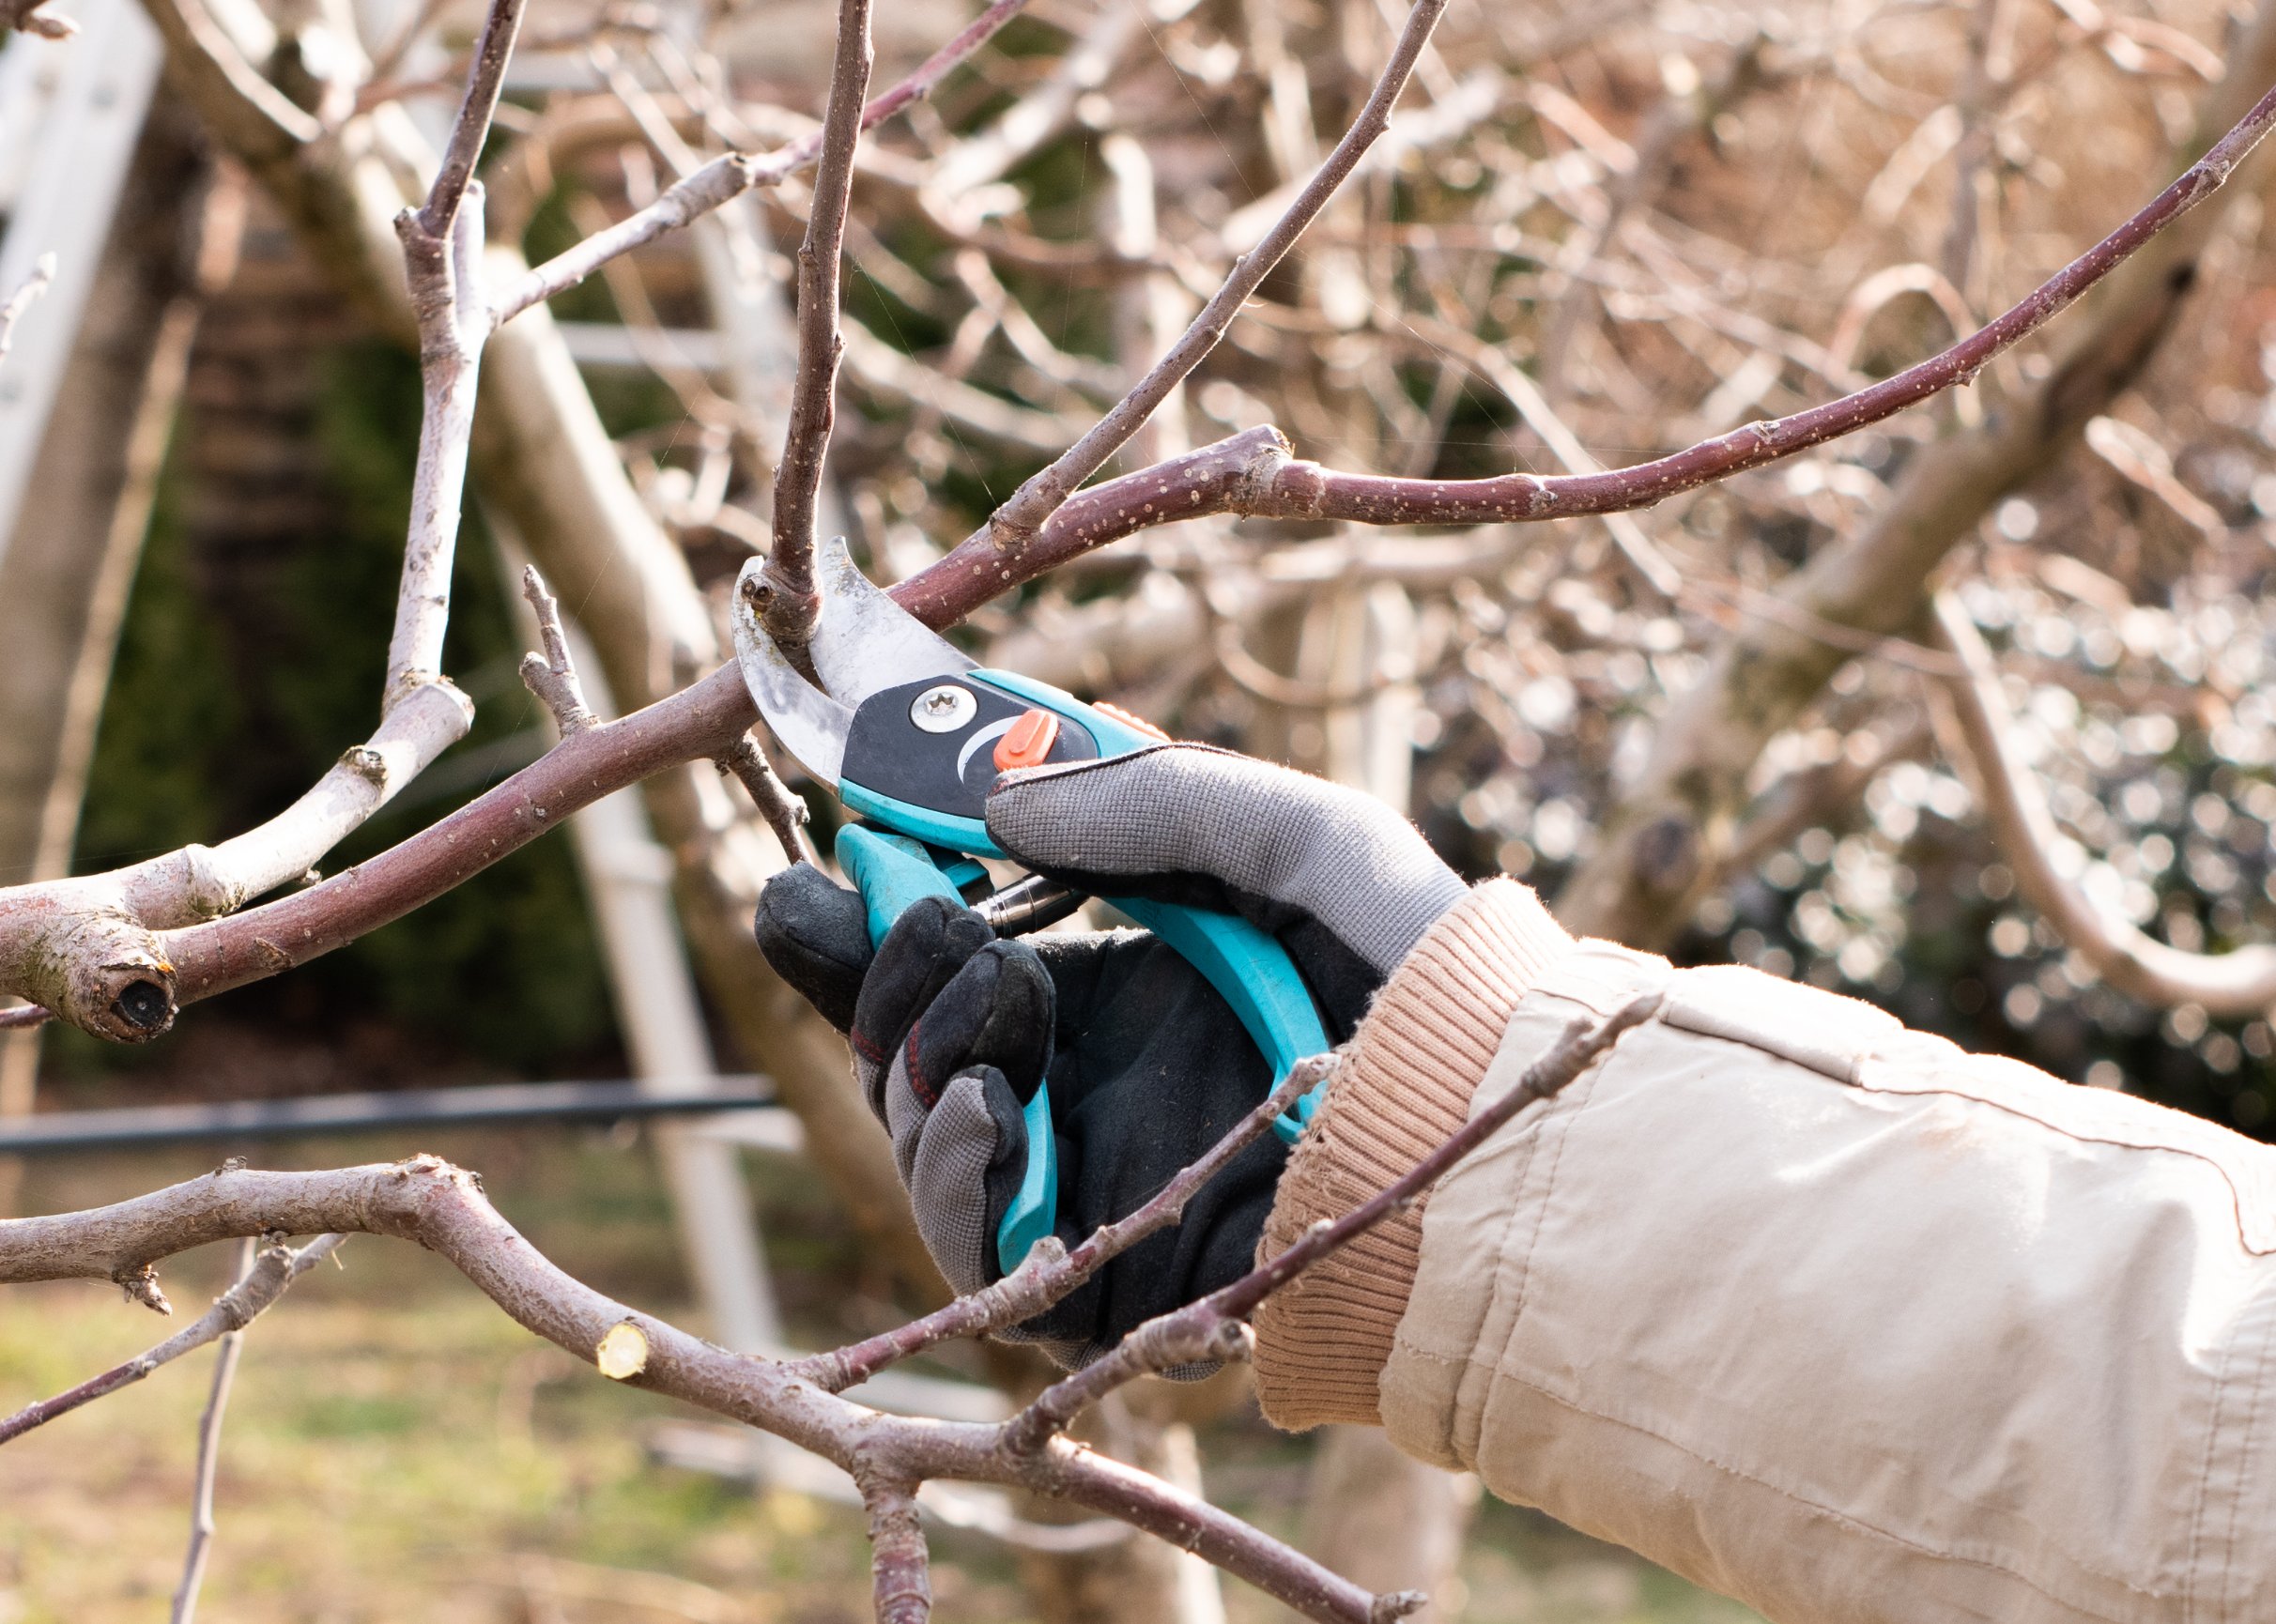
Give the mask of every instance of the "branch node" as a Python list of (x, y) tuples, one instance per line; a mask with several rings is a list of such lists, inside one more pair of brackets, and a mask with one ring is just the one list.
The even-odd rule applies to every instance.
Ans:
[(367, 744), (360, 744), (344, 751), (338, 763), (379, 790), (386, 788), (388, 776), (386, 760), (380, 752)]
[(139, 1304), (163, 1316), (172, 1316), (172, 1306), (160, 1285), (154, 1265), (144, 1262), (114, 1275), (114, 1282), (119, 1286), (129, 1300)]

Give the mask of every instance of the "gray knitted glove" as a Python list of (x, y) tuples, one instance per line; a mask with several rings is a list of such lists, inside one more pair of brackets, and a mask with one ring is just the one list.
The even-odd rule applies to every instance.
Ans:
[(1270, 931), (1284, 932), (1308, 920), (1363, 962), (1379, 985), (1466, 889), (1407, 820), (1371, 796), (1310, 775), (1207, 745), (1167, 744), (1132, 755), (1009, 774), (986, 802), (987, 828), (1007, 853), (1036, 870), (1092, 891), (1238, 912)]

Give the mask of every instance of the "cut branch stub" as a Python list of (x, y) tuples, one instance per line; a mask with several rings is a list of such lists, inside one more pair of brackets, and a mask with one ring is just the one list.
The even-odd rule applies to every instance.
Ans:
[(0, 939), (12, 950), (4, 968), (10, 989), (84, 1031), (112, 1041), (140, 1044), (163, 1034), (170, 1028), (177, 1007), (176, 973), (156, 934), (115, 908), (79, 906), (66, 893), (25, 903), (17, 928), (0, 930)]

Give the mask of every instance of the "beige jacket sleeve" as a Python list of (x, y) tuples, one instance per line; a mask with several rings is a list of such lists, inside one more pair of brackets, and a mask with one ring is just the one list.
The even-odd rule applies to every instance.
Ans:
[[(2012, 1624), (2222, 1624), (2276, 1619), (2276, 1152), (2200, 1120), (1956, 1049), (1863, 1004), (1735, 968), (1672, 971), (1661, 959), (1558, 936), (1521, 886), (1484, 886), (1440, 924), (1385, 991), (1284, 1184), (1267, 1244), (1344, 1205), (1410, 1147), (1508, 1088), (1575, 1015), (1603, 1016), (1646, 988), (1665, 991), (1663, 1012), (1563, 1094), (1521, 1114), (1440, 1183), (1417, 1222), (1336, 1262), (1259, 1318), (1258, 1376), (1269, 1415), (1287, 1425), (1378, 1417), (1401, 1447), (1747, 1602), (1779, 1624), (1982, 1619)], [(1492, 1052), (1462, 1078), (1476, 1050), (1401, 1034), (1449, 1001), (1505, 1011)]]

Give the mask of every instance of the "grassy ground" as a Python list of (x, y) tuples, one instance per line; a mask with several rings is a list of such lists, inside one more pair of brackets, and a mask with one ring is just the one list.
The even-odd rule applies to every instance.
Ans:
[[(233, 1624), (345, 1624), (368, 1618), (582, 1624), (602, 1619), (823, 1624), (866, 1617), (867, 1551), (856, 1511), (784, 1492), (760, 1494), (648, 1460), (642, 1432), (678, 1406), (605, 1382), (507, 1322), (438, 1261), (407, 1247), (362, 1238), (344, 1249), (345, 1268), (315, 1271), (248, 1334), (219, 1481), (219, 1536), (203, 1616)], [(206, 1397), (212, 1355), (204, 1353), (0, 1450), (0, 1624), (122, 1624), (164, 1616), (185, 1540), (197, 1416)], [(557, 1260), (641, 1306), (687, 1317), (666, 1215), (645, 1154), (594, 1138), (548, 1133), (440, 1142), (432, 1147), (484, 1168), (501, 1207)], [(1462, 1573), (1463, 1618), (1529, 1624), (1742, 1624), (1752, 1616), (1527, 1512), (1484, 1507)], [(0, 1411), (69, 1385), (158, 1341), (161, 1324), (103, 1285), (15, 1287), (0, 1303)], [(880, 1315), (810, 1189), (791, 1179), (769, 1190), (770, 1238), (786, 1260), (789, 1304), (811, 1335)], [(1300, 1515), (1303, 1447), (1238, 1417), (1210, 1430), (1204, 1448), (1222, 1498), (1283, 1528)], [(115, 1198), (203, 1171), (210, 1158), (192, 1155), (40, 1163), (29, 1172), (21, 1210), (51, 1210)], [(991, 1543), (951, 1534), (940, 1543), (936, 1582), (944, 1624), (1027, 1616), (1011, 1561)], [(165, 1271), (177, 1310), (194, 1311), (221, 1286), (228, 1249), (208, 1248)], [(263, 1158), (274, 1165), (335, 1165), (374, 1156), (369, 1143), (296, 1146)], [(1284, 1616), (1252, 1593), (1226, 1586), (1234, 1624)]]

